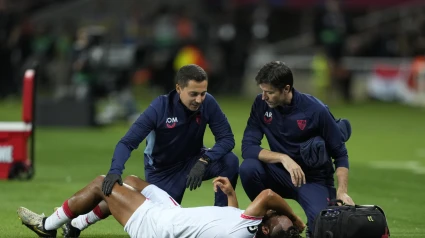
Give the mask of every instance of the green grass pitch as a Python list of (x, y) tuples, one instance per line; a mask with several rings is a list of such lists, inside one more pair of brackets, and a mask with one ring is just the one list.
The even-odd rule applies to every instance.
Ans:
[[(423, 204), (425, 197), (425, 113), (423, 109), (414, 108), (398, 105), (377, 103), (347, 105), (331, 105), (331, 110), (336, 117), (350, 118), (354, 132), (347, 145), (351, 163), (349, 187), (349, 193), (357, 204), (378, 204), (386, 211), (392, 237), (425, 237), (425, 229), (424, 225), (425, 211)], [(38, 128), (36, 132), (36, 174), (32, 181), (0, 181), (0, 237), (36, 237), (33, 233), (20, 223), (15, 210), (20, 206), (25, 206), (39, 213), (50, 215), (54, 207), (61, 205), (63, 201), (87, 184), (96, 176), (107, 172), (111, 162), (111, 158), (115, 145), (128, 128), (128, 124), (120, 124), (99, 129), (51, 128)], [(218, 100), (229, 120), (235, 135), (236, 143), (234, 151), (240, 158), (242, 136), (253, 98), (247, 99), (218, 97)], [(128, 237), (121, 227), (111, 216), (84, 231), (81, 237)], [(211, 181), (205, 181), (199, 190), (186, 192), (182, 206), (189, 207), (213, 204), (213, 193)], [(134, 151), (126, 166), (124, 176), (134, 174), (143, 178), (143, 156), (144, 142), (138, 150)], [(20, 102), (14, 101), (0, 102), (0, 121), (16, 121), (20, 119)], [(241, 208), (246, 207), (249, 202), (239, 182), (236, 189)], [(296, 213), (306, 217), (297, 203), (289, 201)], [(212, 146), (214, 141), (208, 129), (205, 141), (206, 146)], [(140, 108), (146, 107), (151, 99), (141, 101)]]

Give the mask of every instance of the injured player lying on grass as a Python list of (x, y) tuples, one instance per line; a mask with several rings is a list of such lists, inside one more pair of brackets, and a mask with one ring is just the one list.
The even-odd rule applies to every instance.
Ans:
[(300, 237), (299, 233), (304, 230), (305, 225), (300, 218), (293, 211), (282, 197), (270, 190), (265, 190), (257, 196), (255, 200), (249, 204), (246, 210), (239, 210), (236, 194), (228, 179), (224, 177), (218, 177), (212, 181), (214, 190), (221, 189), (228, 197), (229, 206), (225, 207), (210, 206), (183, 208), (174, 201), (165, 191), (134, 176), (127, 178), (123, 186), (116, 183), (110, 196), (105, 196), (101, 189), (104, 176), (98, 177), (63, 203), (64, 204), (48, 217), (35, 213), (23, 207), (19, 208), (17, 212), (22, 223), (41, 237), (56, 237), (57, 229), (66, 224), (79, 215), (88, 213), (97, 207), (103, 200), (109, 211), (131, 237), (155, 238), (160, 237), (203, 237), (207, 238), (220, 237), (238, 237), (242, 238), (263, 237)]

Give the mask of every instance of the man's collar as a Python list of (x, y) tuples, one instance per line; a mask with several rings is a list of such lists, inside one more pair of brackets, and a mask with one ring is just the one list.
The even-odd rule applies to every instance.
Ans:
[(168, 94), (173, 97), (173, 104), (176, 105), (178, 104), (176, 103), (181, 103), (180, 96), (175, 89), (173, 90)]
[(296, 90), (293, 87), (292, 90), (292, 96), (291, 103), (288, 105), (278, 106), (276, 109), (283, 114), (289, 114), (296, 106), (299, 100), (300, 93)]
[(290, 106), (294, 106), (297, 105), (298, 101), (299, 101), (300, 93), (296, 90), (294, 89), (296, 88), (292, 88), (292, 99), (290, 105)]

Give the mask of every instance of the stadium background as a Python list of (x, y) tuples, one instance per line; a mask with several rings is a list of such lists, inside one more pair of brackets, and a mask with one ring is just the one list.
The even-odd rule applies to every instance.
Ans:
[[(385, 209), (392, 237), (424, 237), (423, 215), (425, 211), (422, 205), (425, 194), (423, 187), (425, 172), (425, 115), (420, 77), (413, 78), (412, 63), (425, 53), (423, 46), (424, 6), (420, 1), (342, 1), (344, 13), (352, 19), (353, 29), (348, 37), (343, 59), (345, 68), (352, 73), (352, 100), (347, 102), (335, 82), (330, 80), (320, 46), (314, 40), (314, 12), (325, 4), (321, 1), (277, 1), (207, 1), (102, 1), (90, 0), (68, 1), (51, 0), (39, 1), (2, 1), (0, 7), (2, 30), (9, 34), (7, 47), (2, 47), (0, 91), (0, 122), (21, 120), (21, 83), (24, 70), (37, 62), (37, 124), (35, 136), (35, 176), (29, 180), (0, 180), (0, 237), (34, 237), (17, 219), (16, 210), (19, 206), (26, 206), (37, 212), (49, 214), (67, 198), (98, 175), (108, 171), (114, 146), (128, 128), (135, 115), (144, 109), (154, 97), (173, 88), (172, 78), (175, 68), (185, 63), (198, 63), (206, 68), (210, 76), (210, 90), (217, 99), (229, 120), (235, 135), (236, 145), (234, 151), (239, 157), (242, 135), (254, 96), (258, 92), (253, 79), (258, 67), (270, 60), (284, 60), (294, 71), (296, 88), (319, 97), (327, 103), (336, 117), (349, 118), (353, 127), (353, 134), (347, 145), (351, 163), (349, 193), (357, 204), (377, 204)], [(121, 226), (111, 217), (82, 232), (82, 237), (127, 237)], [(213, 193), (210, 181), (205, 181), (199, 190), (186, 192), (182, 205), (187, 207), (213, 204)], [(143, 156), (144, 142), (128, 161), (124, 175), (135, 174), (143, 178)], [(79, 71), (71, 66), (87, 54), (88, 71)], [(246, 207), (249, 202), (239, 182), (236, 189), (241, 207)], [(76, 49), (85, 34), (93, 38), (94, 46)], [(387, 83), (380, 94), (373, 91), (372, 80), (382, 80)], [(404, 83), (408, 89), (401, 92), (389, 85), (395, 80)], [(108, 50), (115, 50), (114, 57), (99, 60), (99, 55)], [(204, 144), (211, 146), (215, 141), (208, 129)], [(289, 202), (298, 214), (305, 216), (297, 203)], [(69, 120), (60, 117), (70, 110), (75, 112)], [(96, 110), (92, 114), (88, 105), (94, 106)], [(54, 103), (56, 110), (47, 110)], [(418, 82), (412, 86), (411, 80)]]

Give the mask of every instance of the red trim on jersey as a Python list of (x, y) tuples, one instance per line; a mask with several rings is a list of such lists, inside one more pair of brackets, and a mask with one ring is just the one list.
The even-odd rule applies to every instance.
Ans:
[(173, 203), (175, 206), (179, 206), (177, 202), (170, 196), (169, 198)]
[(262, 220), (262, 217), (258, 217), (250, 216), (245, 214), (241, 214), (241, 218), (251, 220)]

